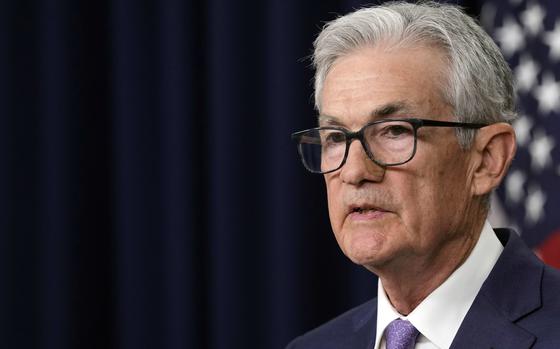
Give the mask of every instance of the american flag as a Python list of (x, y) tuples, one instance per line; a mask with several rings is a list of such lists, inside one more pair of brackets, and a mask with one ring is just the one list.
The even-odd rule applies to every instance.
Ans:
[(481, 23), (498, 44), (514, 73), (518, 98), (519, 118), (514, 123), (518, 141), (518, 151), (509, 172), (494, 198), (497, 205), (496, 211), (503, 210), (506, 216), (505, 224), (515, 227), (524, 239), (546, 263), (560, 268), (560, 2), (540, 2), (532, 0), (493, 0), (484, 2), (481, 12)]

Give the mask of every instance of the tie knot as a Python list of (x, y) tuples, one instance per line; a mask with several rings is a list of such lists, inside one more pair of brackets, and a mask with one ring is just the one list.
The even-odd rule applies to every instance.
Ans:
[(414, 348), (415, 342), (417, 337), (419, 333), (417, 329), (408, 321), (399, 319), (396, 319), (389, 324), (386, 329), (385, 334), (386, 339), (387, 343), (386, 348), (389, 349), (410, 349)]

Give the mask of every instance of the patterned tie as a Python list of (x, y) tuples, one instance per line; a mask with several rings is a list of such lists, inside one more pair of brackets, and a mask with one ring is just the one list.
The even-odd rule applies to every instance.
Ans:
[(419, 333), (417, 329), (408, 321), (399, 319), (396, 319), (389, 324), (385, 330), (386, 344), (386, 349), (413, 349), (415, 345), (416, 339)]

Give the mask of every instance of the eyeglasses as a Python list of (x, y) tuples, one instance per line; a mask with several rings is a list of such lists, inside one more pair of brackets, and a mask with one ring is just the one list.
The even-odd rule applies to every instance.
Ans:
[(359, 140), (369, 158), (375, 163), (383, 167), (401, 165), (411, 160), (415, 155), (417, 144), (417, 130), (422, 127), (447, 127), (477, 129), (487, 126), (487, 124), (477, 123), (463, 123), (431, 120), (411, 118), (386, 119), (370, 122), (354, 133), (342, 127), (321, 127), (309, 129), (293, 133), (291, 138), (298, 143), (298, 150), (302, 161), (307, 170), (314, 173), (324, 174), (338, 170), (345, 164), (351, 142), (355, 139)]

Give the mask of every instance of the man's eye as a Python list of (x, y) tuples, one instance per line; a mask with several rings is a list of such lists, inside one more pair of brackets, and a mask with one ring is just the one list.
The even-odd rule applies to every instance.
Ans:
[(325, 138), (325, 142), (328, 143), (340, 143), (345, 142), (345, 136), (343, 133), (337, 132), (330, 132)]
[(411, 128), (404, 125), (390, 125), (385, 127), (381, 133), (381, 135), (388, 137), (396, 138), (397, 137), (407, 136), (411, 135), (413, 131), (412, 130)]

